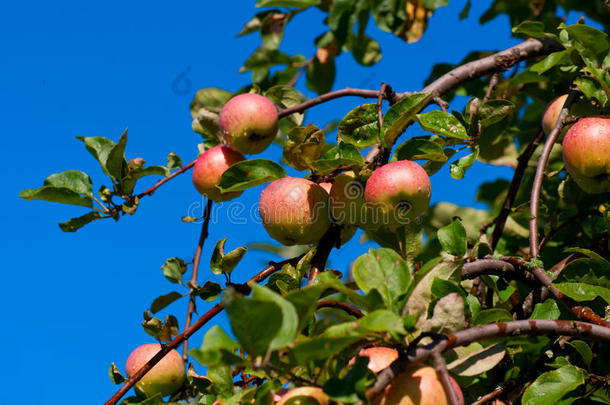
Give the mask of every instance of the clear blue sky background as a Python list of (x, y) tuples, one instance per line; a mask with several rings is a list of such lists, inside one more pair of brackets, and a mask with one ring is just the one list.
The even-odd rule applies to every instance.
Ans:
[[(256, 11), (251, 0), (215, 2), (199, 0), (175, 3), (159, 2), (3, 2), (0, 13), (0, 122), (5, 162), (3, 192), (2, 280), (0, 284), (0, 312), (3, 322), (0, 344), (2, 355), (0, 405), (101, 403), (116, 390), (106, 374), (113, 360), (121, 369), (132, 348), (152, 340), (141, 328), (142, 313), (156, 297), (176, 288), (164, 279), (160, 267), (168, 257), (192, 258), (201, 226), (180, 222), (193, 203), (203, 203), (191, 184), (190, 173), (167, 184), (152, 197), (144, 199), (135, 217), (123, 217), (120, 222), (98, 221), (73, 234), (62, 233), (56, 223), (85, 213), (78, 207), (41, 202), (26, 202), (16, 196), (24, 188), (39, 187), (48, 174), (79, 168), (92, 176), (95, 191), (107, 179), (75, 136), (104, 136), (115, 140), (129, 126), (128, 158), (143, 157), (150, 164), (165, 164), (168, 152), (175, 151), (186, 163), (195, 158), (200, 137), (192, 131), (189, 104), (197, 88), (218, 87), (235, 90), (249, 82), (249, 74), (237, 74), (244, 59), (261, 43), (258, 35), (236, 38), (243, 23)], [(451, 0), (451, 5), (436, 12), (422, 40), (409, 45), (375, 28), (370, 33), (381, 42), (384, 57), (374, 68), (362, 68), (347, 53), (338, 58), (338, 78), (334, 88), (352, 87), (377, 88), (382, 80), (400, 91), (420, 89), (434, 62), (458, 62), (471, 50), (503, 49), (515, 43), (505, 17), (479, 27), (477, 20), (488, 2), (475, 0), (468, 20), (458, 21), (457, 16), (466, 0)], [(477, 186), (483, 181), (510, 176), (511, 170), (476, 165), (461, 182), (450, 179), (447, 167), (433, 177), (433, 202), (445, 200), (472, 207)], [(229, 249), (255, 241), (271, 242), (261, 225), (224, 223), (213, 226), (202, 258), (201, 285), (207, 278), (220, 282), (223, 278), (212, 275), (207, 265), (214, 243), (227, 235)], [(311, 9), (290, 23), (281, 50), (313, 56), (312, 38), (323, 32), (320, 12)], [(306, 120), (322, 126), (363, 102), (351, 97), (314, 108)], [(235, 282), (250, 277), (275, 256), (250, 250), (235, 272)], [(369, 249), (355, 238), (332, 259), (332, 267), (346, 272), (352, 259)], [(244, 192), (242, 200), (248, 208), (256, 204), (261, 187)], [(187, 303), (183, 299), (168, 309), (183, 322)], [(273, 145), (263, 157), (279, 160), (282, 149)], [(192, 346), (200, 346), (203, 331), (192, 337)], [(451, 108), (461, 109), (465, 100), (456, 100)], [(149, 177), (140, 187), (154, 183)], [(199, 304), (200, 314), (209, 305)], [(312, 97), (302, 83), (299, 88)], [(217, 318), (225, 326), (226, 317)]]

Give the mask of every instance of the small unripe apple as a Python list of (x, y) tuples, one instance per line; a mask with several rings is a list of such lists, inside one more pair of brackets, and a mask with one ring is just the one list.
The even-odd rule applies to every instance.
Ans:
[(429, 177), (423, 168), (417, 163), (406, 160), (401, 160), (386, 164), (373, 172), (366, 184), (364, 195), (367, 207), (368, 217), (367, 225), (373, 227), (386, 227), (391, 230), (407, 224), (425, 211), (429, 205), (431, 194), (431, 185)]
[(193, 170), (192, 177), (195, 188), (203, 195), (216, 202), (226, 201), (238, 197), (243, 192), (229, 192), (223, 193), (216, 187), (219, 183), (222, 175), (230, 166), (245, 159), (241, 153), (235, 151), (224, 145), (218, 145), (201, 154), (196, 161)]
[(329, 193), (330, 197), (331, 212), (333, 217), (337, 223), (349, 226), (361, 226), (365, 221), (366, 212), (365, 207), (364, 193), (365, 185), (361, 182), (353, 171), (349, 171), (343, 173), (336, 177), (331, 189)]
[[(364, 356), (369, 357), (368, 367), (373, 373), (377, 373), (386, 368), (393, 362), (398, 358), (398, 352), (394, 349), (386, 347), (372, 347), (360, 350), (357, 356)], [(355, 362), (355, 358), (352, 358), (348, 364), (352, 366)]]
[(269, 235), (284, 245), (309, 244), (318, 242), (331, 225), (328, 198), (328, 193), (319, 185), (303, 178), (285, 177), (273, 182), (264, 189), (259, 200), (259, 211), (262, 222)]
[[(375, 405), (449, 405), (449, 396), (446, 392), (435, 369), (428, 366), (421, 366), (419, 367), (409, 368), (393, 380), (391, 384), (387, 386), (385, 390), (374, 402)], [(455, 390), (458, 395), (460, 405), (464, 405), (464, 400), (462, 392), (456, 381), (451, 376), (450, 378)]]
[(330, 401), (329, 397), (325, 394), (321, 388), (317, 387), (306, 386), (292, 389), (285, 393), (277, 403), (277, 405), (328, 405)]
[[(150, 397), (159, 393), (163, 396), (171, 395), (181, 388), (186, 378), (186, 372), (184, 363), (182, 358), (176, 350), (172, 350), (137, 382), (134, 387), (137, 394), (144, 397)], [(138, 347), (131, 353), (126, 362), (126, 373), (130, 377), (152, 358), (156, 354), (161, 350), (161, 345), (156, 343), (142, 345)]]
[(610, 191), (610, 119), (601, 117), (580, 118), (568, 131), (563, 141), (563, 158), (567, 170), (579, 186), (587, 193), (601, 193)]
[(230, 99), (223, 107), (219, 115), (219, 126), (226, 143), (233, 149), (245, 154), (255, 154), (264, 151), (271, 143), (277, 134), (278, 128), (278, 112), (274, 103), (266, 97), (256, 94), (240, 94)]

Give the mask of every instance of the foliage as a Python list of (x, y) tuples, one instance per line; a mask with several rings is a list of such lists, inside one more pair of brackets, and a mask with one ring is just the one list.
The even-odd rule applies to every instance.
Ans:
[[(188, 383), (168, 401), (172, 403), (243, 403), (270, 404), (285, 384), (321, 386), (333, 400), (351, 404), (365, 399), (376, 378), (361, 360), (348, 364), (363, 346), (390, 346), (407, 354), (413, 345), (475, 326), (521, 319), (575, 320), (574, 315), (556, 295), (539, 302), (539, 282), (532, 274), (532, 267), (560, 263), (571, 254), (570, 262), (554, 269), (553, 284), (564, 296), (606, 319), (610, 305), (610, 272), (608, 234), (610, 227), (610, 193), (584, 194), (565, 171), (559, 144), (550, 154), (540, 196), (536, 232), (544, 235), (539, 257), (531, 257), (529, 206), (540, 149), (534, 152), (515, 191), (499, 239), (490, 240), (509, 193), (507, 181), (499, 180), (481, 185), (477, 197), (488, 209), (478, 210), (442, 202), (430, 207), (422, 222), (394, 230), (367, 231), (364, 237), (381, 245), (354, 260), (351, 275), (344, 280), (334, 271), (325, 271), (306, 284), (311, 267), (316, 266), (324, 246), (298, 248), (301, 255), (277, 268), (264, 286), (257, 279), (245, 285), (230, 282), (248, 248), (239, 247), (225, 254), (226, 237), (215, 244), (209, 272), (225, 276), (225, 285), (209, 280), (199, 287), (196, 279), (185, 282), (182, 276), (199, 265), (171, 257), (162, 266), (163, 275), (178, 289), (155, 298), (144, 314), (143, 329), (160, 342), (168, 343), (180, 333), (177, 316), (156, 319), (153, 315), (184, 297), (221, 303), (230, 320), (231, 332), (214, 325), (204, 336), (202, 348), (190, 349), (191, 358), (206, 368), (206, 377), (189, 372)], [(606, 33), (585, 24), (566, 25), (557, 15), (559, 9), (580, 11), (610, 31), (610, 9), (601, 2), (562, 0), (494, 0), (480, 19), (481, 24), (506, 14), (515, 37), (540, 39), (555, 44), (511, 71), (467, 78), (441, 94), (425, 93), (390, 93), (388, 109), (374, 102), (355, 105), (338, 124), (336, 142), (327, 138), (327, 130), (306, 121), (303, 109), (284, 116), (280, 122), (283, 163), (319, 182), (352, 169), (364, 182), (374, 169), (390, 160), (417, 160), (430, 175), (438, 172), (464, 182), (474, 162), (517, 167), (521, 155), (537, 134), (544, 108), (553, 98), (574, 88), (580, 95), (571, 111), (594, 111), (595, 116), (610, 114), (610, 44)], [(216, 88), (199, 89), (191, 105), (194, 131), (202, 135), (201, 151), (222, 141), (217, 117), (222, 106), (235, 94), (250, 91), (266, 95), (282, 110), (305, 103), (306, 97), (293, 87), (303, 71), (306, 87), (320, 94), (330, 91), (338, 74), (335, 59), (344, 51), (365, 67), (381, 60), (383, 50), (367, 28), (370, 23), (410, 44), (423, 36), (429, 18), (449, 0), (258, 0), (255, 5), (263, 9), (244, 25), (239, 35), (259, 33), (262, 44), (245, 59), (241, 71), (251, 73), (252, 85), (234, 92)], [(523, 404), (610, 402), (608, 344), (572, 338), (510, 336), (448, 349), (442, 356), (470, 402), (502, 385), (511, 397), (520, 396)], [(143, 158), (126, 159), (127, 130), (115, 141), (101, 137), (78, 137), (107, 177), (95, 194), (90, 176), (76, 169), (48, 176), (41, 188), (23, 190), (20, 196), (27, 200), (41, 200), (85, 207), (90, 211), (60, 224), (62, 231), (72, 232), (96, 220), (134, 214), (149, 190), (135, 193), (139, 179), (151, 175), (167, 177), (188, 169), (172, 151), (165, 166), (146, 166)], [(279, 51), (287, 24), (297, 15), (315, 7), (324, 14), (325, 31), (315, 38), (316, 53), (311, 58)], [(241, 191), (286, 176), (285, 166), (275, 161), (253, 158), (236, 164), (223, 174), (219, 187), (222, 191)], [(502, 259), (522, 276), (484, 272), (473, 280), (462, 271), (478, 259)], [(458, 66), (488, 56), (490, 52), (472, 52), (459, 65), (441, 64), (432, 67), (427, 85)], [(462, 112), (427, 106), (451, 102), (456, 95), (470, 98)], [(418, 125), (428, 134), (398, 141), (409, 125)], [(112, 382), (122, 384), (125, 380), (113, 362), (109, 372)], [(123, 403), (162, 403), (161, 399), (130, 398)], [(364, 159), (369, 147), (379, 148), (381, 158)], [(469, 14), (469, 0), (459, 17)], [(329, 300), (337, 305), (319, 306)]]

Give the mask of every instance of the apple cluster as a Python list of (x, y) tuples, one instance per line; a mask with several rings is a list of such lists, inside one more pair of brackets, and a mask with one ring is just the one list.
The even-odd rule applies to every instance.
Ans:
[[(333, 223), (342, 225), (341, 238), (343, 243), (347, 242), (359, 228), (372, 230), (384, 227), (391, 230), (408, 223), (425, 211), (429, 204), (431, 192), (430, 180), (424, 169), (416, 163), (404, 160), (387, 164), (373, 172), (366, 183), (353, 170), (336, 176), (333, 183), (316, 183), (303, 178), (287, 177), (275, 180), (262, 192), (259, 203), (259, 211), (263, 225), (271, 237), (285, 245), (313, 244), (319, 241)], [(203, 195), (216, 202), (226, 201), (238, 197), (242, 192), (221, 192), (217, 187), (223, 174), (230, 166), (245, 159), (244, 154), (260, 153), (268, 147), (278, 132), (278, 114), (275, 105), (266, 97), (255, 94), (241, 94), (228, 101), (220, 112), (219, 125), (225, 144), (216, 146), (204, 152), (198, 157), (193, 170), (193, 182), (196, 189)]]
[[(584, 116), (568, 129), (563, 138), (563, 159), (567, 171), (576, 184), (585, 192), (593, 194), (610, 192), (610, 119), (605, 117), (591, 116)], [(551, 102), (546, 108), (542, 121), (543, 131), (548, 135), (557, 121), (568, 95), (562, 95)], [(582, 111), (571, 111), (578, 116), (582, 116)]]

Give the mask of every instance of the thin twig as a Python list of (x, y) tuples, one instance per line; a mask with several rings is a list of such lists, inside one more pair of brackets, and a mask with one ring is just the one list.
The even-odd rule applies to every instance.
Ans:
[(500, 74), (497, 72), (491, 76), (489, 85), (481, 104), (485, 104), (490, 98), (493, 91), (499, 82)]
[(538, 248), (539, 244), (538, 227), (538, 219), (539, 201), (542, 184), (544, 178), (544, 174), (552, 148), (564, 125), (563, 121), (567, 116), (571, 106), (580, 93), (576, 90), (571, 90), (563, 105), (558, 118), (544, 145), (541, 155), (538, 161), (537, 168), (532, 188), (530, 202), (530, 218), (529, 223), (530, 239), (530, 256), (537, 259), (539, 251)]
[(386, 93), (387, 84), (386, 83), (382, 83), (379, 92), (377, 102), (378, 125), (378, 127), (381, 135), (381, 133), (383, 125), (383, 122), (382, 103), (384, 96)]
[(168, 181), (185, 172), (192, 168), (195, 164), (196, 160), (193, 161), (184, 166), (176, 171), (170, 175), (160, 180), (154, 185), (148, 189), (141, 193), (137, 195), (137, 198), (140, 199), (145, 196), (153, 194), (155, 190)]
[[(215, 316), (221, 312), (223, 308), (222, 303), (217, 303), (194, 323), (166, 345), (145, 364), (133, 374), (129, 380), (104, 404), (107, 405), (116, 405), (121, 398), (150, 370), (166, 355), (172, 350), (176, 348), (196, 332)], [(292, 258), (271, 264), (249, 280), (257, 283), (262, 281), (267, 277), (275, 272), (280, 270), (285, 264), (296, 264), (299, 258)]]
[(541, 128), (540, 128), (534, 138), (530, 141), (525, 149), (518, 158), (518, 163), (516, 168), (505, 199), (500, 211), (496, 218), (490, 223), (480, 229), (484, 233), (487, 227), (495, 224), (492, 234), (489, 241), (492, 251), (494, 251), (501, 236), (503, 234), (504, 228), (521, 183), (524, 173), (533, 154), (544, 137), (544, 133)]
[(434, 362), (436, 371), (440, 375), (440, 379), (446, 394), (448, 398), (451, 405), (459, 405), (460, 403), (459, 397), (451, 380), (447, 367), (446, 363), (439, 351), (433, 351), (431, 356)]
[(495, 389), (487, 394), (486, 394), (482, 396), (471, 404), (472, 405), (483, 405), (496, 398), (503, 394), (505, 391), (505, 387), (501, 386)]
[[(198, 271), (204, 243), (207, 237), (213, 202), (211, 199), (208, 199), (204, 213), (204, 218), (200, 236), (194, 257), (193, 262), (191, 282), (191, 287), (199, 284), (197, 282), (198, 278)], [(197, 296), (193, 291), (190, 296), (184, 328), (186, 331), (190, 326), (193, 314), (196, 310), (196, 298)], [(188, 361), (188, 339), (185, 339), (183, 345), (183, 359), (185, 363)]]
[(343, 310), (344, 312), (357, 318), (362, 318), (364, 315), (360, 310), (348, 304), (342, 302), (336, 301), (319, 301), (317, 304), (317, 308), (335, 308)]

